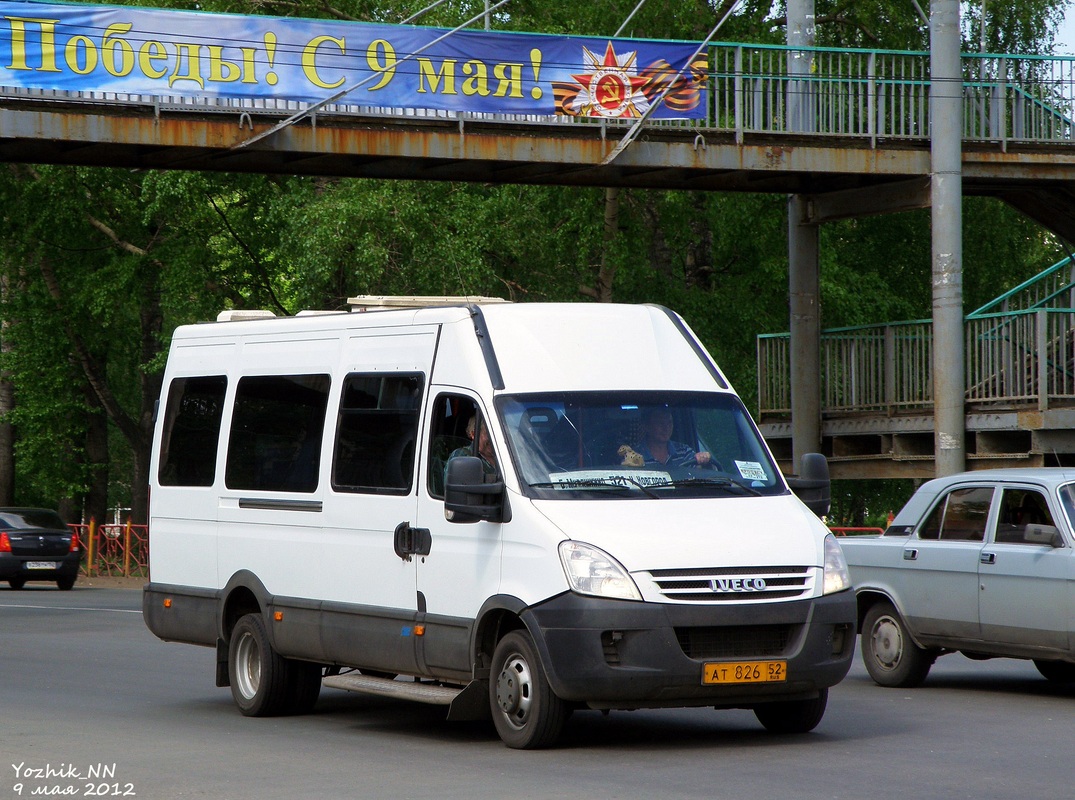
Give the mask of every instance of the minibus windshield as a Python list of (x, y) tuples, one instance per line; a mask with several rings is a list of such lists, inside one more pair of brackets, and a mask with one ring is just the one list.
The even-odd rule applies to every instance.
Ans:
[(570, 392), (499, 396), (496, 405), (523, 491), (533, 497), (547, 499), (580, 499), (744, 496), (782, 494), (787, 490), (742, 402), (734, 394), (715, 392), (616, 392)]

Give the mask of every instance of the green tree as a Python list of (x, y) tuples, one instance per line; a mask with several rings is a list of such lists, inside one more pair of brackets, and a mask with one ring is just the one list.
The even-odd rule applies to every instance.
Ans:
[[(14, 425), (13, 495), (30, 503), (68, 497), (72, 506), (129, 504), (144, 513), (149, 426), (170, 331), (178, 324), (213, 318), (221, 308), (267, 308), (284, 315), (306, 308), (341, 308), (355, 294), (493, 294), (520, 300), (658, 302), (683, 312), (749, 404), (755, 402), (755, 334), (787, 328), (786, 200), (783, 196), (565, 187), (301, 178), (17, 166), (0, 171), (0, 276), (3, 282), (0, 364), (16, 399), (3, 421)], [(929, 214), (914, 212), (828, 224), (822, 228), (822, 318), (825, 326), (848, 325), (929, 316)], [(994, 199), (968, 198), (965, 213), (966, 298), (973, 308), (1063, 255), (1054, 239)], [(920, 49), (928, 47), (928, 33), (912, 4), (869, 0), (818, 0), (818, 44)], [(633, 0), (596, 0), (586, 4), (533, 0), (514, 0), (494, 15), (494, 29), (610, 36), (638, 4)], [(397, 23), (428, 5), (428, 0), (351, 0), (330, 4), (308, 0), (172, 3), (172, 7)], [(1062, 1), (1018, 0), (1012, 6), (986, 5), (987, 50), (1047, 50)], [(705, 35), (731, 6), (730, 0), (649, 0), (631, 20), (623, 35), (696, 40)], [(717, 39), (778, 43), (784, 40), (784, 6), (748, 0), (718, 33)], [(440, 5), (419, 23), (452, 27), (483, 9), (484, 0), (457, 0)], [(981, 2), (965, 6), (964, 33), (967, 49), (977, 50)], [(870, 514), (887, 501), (870, 500)]]

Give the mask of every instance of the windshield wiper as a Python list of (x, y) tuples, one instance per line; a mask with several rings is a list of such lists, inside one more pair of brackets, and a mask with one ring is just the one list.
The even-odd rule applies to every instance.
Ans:
[(694, 477), (689, 479), (673, 480), (669, 485), (674, 487), (716, 485), (727, 488), (735, 488), (753, 496), (762, 496), (760, 491), (750, 486), (746, 485), (727, 477)]

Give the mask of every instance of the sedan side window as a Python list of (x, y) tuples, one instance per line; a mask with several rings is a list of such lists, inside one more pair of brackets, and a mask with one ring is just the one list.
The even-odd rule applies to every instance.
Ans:
[(1045, 536), (1051, 538), (1055, 531), (1055, 523), (1048, 506), (1045, 496), (1037, 490), (1007, 489), (1003, 492), (995, 540), (999, 543), (1032, 544), (1042, 544)]
[(985, 528), (994, 491), (992, 487), (974, 487), (954, 490), (948, 494), (940, 501), (920, 528), (919, 536), (922, 539), (960, 540), (965, 541), (984, 541)]

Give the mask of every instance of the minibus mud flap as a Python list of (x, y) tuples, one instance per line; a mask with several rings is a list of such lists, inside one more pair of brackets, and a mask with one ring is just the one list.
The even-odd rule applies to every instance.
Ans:
[(485, 681), (471, 681), (452, 702), (449, 708), (447, 719), (451, 721), (479, 721), (491, 719), (491, 713), (489, 697), (489, 684)]

